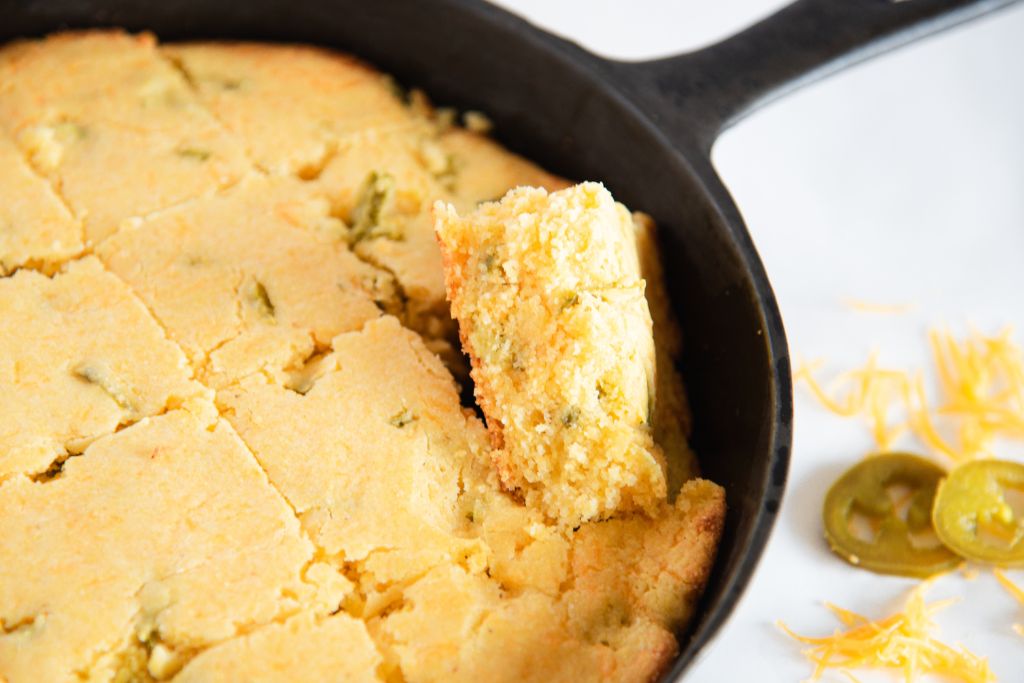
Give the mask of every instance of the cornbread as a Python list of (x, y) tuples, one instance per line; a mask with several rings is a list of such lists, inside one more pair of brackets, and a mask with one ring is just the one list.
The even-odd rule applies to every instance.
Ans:
[(667, 468), (666, 475), (669, 494), (673, 496), (683, 483), (699, 475), (696, 457), (688, 443), (692, 427), (692, 417), (682, 378), (675, 365), (675, 359), (682, 353), (682, 336), (673, 315), (657, 248), (656, 226), (650, 216), (634, 211), (633, 216), (641, 274), (646, 282), (645, 292), (652, 318), (656, 355), (655, 403), (652, 418), (654, 440), (662, 449), (666, 459)]
[(138, 419), (191, 403), (211, 393), (191, 379), (192, 372), (179, 348), (171, 342), (126, 285), (105, 270), (95, 258), (89, 257), (69, 263), (64, 271), (50, 278), (30, 270), (21, 270), (10, 277), (0, 279), (0, 384), (0, 481), (14, 474), (41, 475), (71, 454), (78, 454), (92, 441)]
[[(195, 651), (296, 610), (300, 604), (317, 605), (315, 587), (304, 582), (302, 569), (313, 561), (313, 547), (299, 535), (298, 523), (231, 429), (220, 420), (206, 426), (185, 411), (172, 411), (96, 441), (81, 456), (69, 460), (60, 476), (44, 484), (17, 477), (0, 484), (0, 612), (4, 627), (0, 643), (0, 667), (9, 681), (67, 680), (76, 674), (99, 681), (134, 671), (161, 679), (174, 672), (174, 664)], [(337, 609), (341, 594), (315, 608), (323, 612)]]
[(667, 494), (664, 457), (653, 439), (651, 425), (655, 392), (655, 352), (651, 320), (637, 253), (635, 230), (630, 213), (599, 184), (586, 183), (556, 192), (527, 188), (513, 190), (497, 203), (486, 203), (464, 218), (452, 206), (438, 203), (436, 228), (444, 259), (448, 293), (465, 347), (471, 359), (477, 399), (485, 415), (494, 450), (493, 457), (503, 484), (555, 519), (571, 526), (623, 510), (652, 510)]
[(402, 128), (412, 122), (389, 79), (351, 57), (308, 46), (225, 43), (207, 43), (165, 46), (164, 54), (177, 65), (195, 87), (200, 99), (219, 120), (243, 140), (250, 157), (258, 167), (271, 174), (293, 174), (307, 179), (321, 172), (346, 137), (369, 129)]
[(0, 137), (0, 276), (26, 264), (50, 271), (56, 265), (83, 250), (82, 227), (73, 217), (45, 180), (36, 176), (16, 146), (8, 139)]
[(381, 659), (362, 622), (341, 612), (318, 621), (307, 612), (281, 623), (274, 623), (241, 637), (210, 648), (190, 662), (174, 680), (180, 683), (202, 683), (248, 681), (291, 683), (295, 681), (345, 681), (373, 683), (379, 680), (376, 674)]
[[(216, 374), (257, 370), (259, 359), (247, 358), (241, 347), (253, 345), (253, 338), (273, 334), (305, 337), (304, 342), (325, 345), (339, 332), (355, 329), (381, 313), (375, 300), (390, 298), (390, 277), (357, 258), (334, 234), (345, 226), (328, 215), (325, 205), (309, 195), (301, 181), (290, 178), (268, 178), (257, 175), (216, 196), (200, 199), (142, 220), (104, 242), (96, 251), (110, 269), (132, 287), (195, 365)], [(207, 367), (208, 354), (217, 351), (223, 362)]]
[(7, 46), (0, 57), (0, 124), (18, 144), (35, 169), (49, 179), (76, 216), (84, 222), (86, 242), (94, 244), (118, 230), (122, 221), (212, 193), (238, 181), (245, 169), (243, 146), (204, 109), (182, 75), (157, 51), (155, 38), (147, 34), (132, 37), (115, 31), (60, 35), (43, 41), (27, 41)]
[(620, 237), (636, 276), (639, 259), (653, 323), (658, 373), (647, 374), (638, 385), (647, 407), (648, 375), (657, 394), (649, 431), (664, 452), (669, 484), (656, 499), (600, 521), (566, 525), (507, 491), (494, 466), (489, 432), (457, 382), (463, 360), (451, 317), (431, 207), (437, 199), (465, 212), (524, 183), (554, 190), (569, 186), (479, 134), (456, 126), (418, 92), (403, 98), (385, 77), (347, 56), (300, 46), (219, 43), (161, 46), (151, 36), (110, 32), (70, 33), (0, 48), (0, 681), (652, 681), (671, 661), (709, 573), (725, 512), (722, 488), (696, 478), (696, 462), (686, 440), (690, 419), (674, 361), (682, 343), (662, 286), (651, 222), (623, 219)]

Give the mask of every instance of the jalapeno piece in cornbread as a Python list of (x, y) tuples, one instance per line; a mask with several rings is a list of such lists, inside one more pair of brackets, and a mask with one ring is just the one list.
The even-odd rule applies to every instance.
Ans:
[(503, 484), (552, 517), (569, 525), (631, 509), (652, 510), (666, 495), (664, 458), (653, 440), (650, 422), (654, 401), (655, 357), (651, 318), (640, 273), (631, 214), (598, 183), (586, 183), (553, 193), (541, 189), (517, 188), (499, 202), (483, 204), (475, 213), (461, 218), (452, 206), (436, 205), (436, 230), (444, 258), (447, 289), (464, 347), (472, 360), (476, 394), (495, 448), (493, 459)]

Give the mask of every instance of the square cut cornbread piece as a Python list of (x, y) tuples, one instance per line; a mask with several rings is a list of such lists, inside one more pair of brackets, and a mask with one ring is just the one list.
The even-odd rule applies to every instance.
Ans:
[(0, 133), (0, 276), (22, 266), (34, 266), (52, 272), (59, 263), (79, 253), (83, 248), (82, 227), (53, 191), (49, 183), (35, 174), (27, 163), (19, 149), (4, 135)]
[(302, 177), (316, 177), (346, 136), (372, 128), (393, 128), (411, 125), (412, 118), (388, 78), (351, 57), (314, 47), (249, 43), (197, 43), (164, 46), (163, 53), (176, 62), (197, 88), (201, 99), (224, 124), (243, 139), (251, 157), (260, 168), (272, 174), (296, 174)]
[(147, 34), (132, 36), (117, 31), (60, 34), (46, 39), (14, 43), (0, 50), (0, 124), (12, 135), (38, 172), (50, 178), (77, 218), (84, 220), (86, 241), (96, 243), (117, 230), (124, 219), (144, 215), (193, 198), (210, 194), (237, 181), (248, 167), (243, 146), (204, 109), (181, 74), (157, 52), (154, 38)]
[(494, 462), (504, 485), (568, 526), (631, 509), (653, 510), (666, 496), (665, 464), (650, 427), (655, 386), (655, 355), (651, 318), (640, 273), (632, 217), (600, 184), (586, 183), (556, 192), (522, 187), (512, 191), (499, 203), (486, 203), (467, 217), (459, 217), (453, 207), (438, 204), (436, 229), (444, 259), (448, 294), (473, 371), (477, 399), (485, 415), (495, 449)]
[(146, 680), (167, 678), (193, 653), (304, 608), (321, 616), (336, 610), (344, 597), (344, 583), (325, 591), (308, 577), (318, 575), (312, 546), (301, 536), (297, 520), (229, 426), (221, 420), (206, 424), (185, 411), (172, 411), (95, 441), (81, 457), (70, 458), (61, 474), (45, 484), (19, 477), (0, 484), (0, 652), (0, 676), (11, 683), (69, 680)]
[(441, 562), (469, 562), (480, 553), (480, 542), (461, 536), (467, 520), (456, 510), (462, 469), (487, 442), (481, 425), (462, 410), (454, 382), (437, 357), (428, 351), (417, 334), (401, 327), (396, 319), (386, 316), (368, 323), (361, 331), (341, 334), (332, 342), (332, 352), (309, 368), (298, 391), (263, 374), (249, 376), (217, 393), (218, 406), (253, 451), (273, 483), (293, 505), (309, 535), (328, 556), (341, 556), (369, 577), (365, 604), (358, 608), (363, 615), (379, 611), (401, 596), (392, 586), (415, 577)]
[(439, 163), (431, 153), (441, 154), (432, 143), (424, 125), (414, 130), (390, 131), (370, 130), (351, 136), (339, 145), (336, 153), (315, 183), (330, 198), (333, 214), (343, 219), (347, 226), (346, 240), (356, 254), (394, 274), (404, 302), (401, 310), (392, 311), (407, 325), (434, 339), (454, 330), (446, 304), (440, 254), (433, 232), (431, 209), (434, 200), (449, 196), (443, 182), (446, 165), (430, 166)]
[(361, 683), (376, 683), (379, 679), (377, 673), (381, 658), (368, 634), (364, 623), (342, 612), (318, 621), (306, 612), (287, 621), (269, 625), (240, 638), (212, 647), (191, 661), (174, 679), (175, 683), (232, 683), (238, 681), (258, 681), (262, 683), (292, 683), (296, 681), (331, 681)]
[(178, 342), (205, 379), (215, 385), (244, 374), (261, 371), (264, 349), (277, 347), (273, 339), (284, 339), (310, 356), (317, 346), (326, 347), (337, 333), (356, 329), (381, 313), (375, 300), (386, 301), (392, 296), (389, 276), (354, 256), (336, 232), (343, 229), (300, 180), (252, 176), (220, 196), (202, 199), (160, 214), (107, 240), (96, 252), (113, 272), (125, 280), (150, 308), (174, 341)]
[(189, 406), (202, 412), (203, 398), (210, 392), (191, 379), (191, 371), (180, 349), (165, 338), (162, 330), (128, 288), (92, 257), (70, 263), (64, 271), (50, 278), (26, 269), (0, 281), (0, 455), (0, 481), (15, 474), (38, 475), (69, 454), (80, 453), (91, 441), (124, 425), (175, 407)]

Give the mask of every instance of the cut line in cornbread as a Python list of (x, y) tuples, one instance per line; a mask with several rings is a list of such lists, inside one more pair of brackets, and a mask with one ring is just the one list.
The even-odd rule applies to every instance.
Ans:
[(637, 254), (635, 231), (630, 213), (598, 183), (585, 183), (557, 192), (522, 187), (462, 218), (445, 203), (435, 204), (436, 230), (444, 261), (447, 291), (465, 349), (471, 358), (477, 400), (486, 417), (494, 451), (493, 461), (503, 484), (558, 521), (570, 525), (628, 510), (651, 510), (666, 497), (665, 460), (654, 442), (650, 422), (654, 407), (655, 355), (651, 320)]
[(35, 174), (13, 142), (0, 134), (0, 276), (24, 266), (37, 267), (47, 272), (55, 271), (60, 263), (83, 250), (82, 227), (54, 192), (48, 182)]

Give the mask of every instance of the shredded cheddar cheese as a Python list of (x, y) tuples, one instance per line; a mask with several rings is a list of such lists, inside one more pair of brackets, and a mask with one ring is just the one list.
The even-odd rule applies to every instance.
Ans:
[[(911, 433), (931, 451), (957, 464), (979, 458), (994, 458), (998, 440), (1024, 440), (1024, 352), (1007, 330), (990, 337), (974, 331), (961, 340), (946, 331), (933, 330), (928, 334), (932, 363), (939, 390), (938, 400), (929, 400), (924, 373), (880, 366), (877, 353), (871, 354), (864, 366), (839, 375), (826, 387), (815, 377), (816, 365), (802, 364), (794, 374), (826, 409), (841, 417), (864, 419), (880, 451), (891, 450), (898, 437)], [(780, 623), (780, 627), (796, 640), (812, 646), (804, 652), (815, 666), (811, 680), (817, 680), (826, 669), (865, 668), (899, 668), (908, 683), (918, 674), (935, 673), (968, 683), (986, 683), (997, 680), (985, 660), (960, 646), (953, 648), (934, 639), (931, 616), (949, 601), (926, 605), (923, 597), (932, 579), (914, 589), (901, 612), (876, 622), (849, 611), (828, 605), (847, 629), (822, 638), (801, 637)], [(1024, 590), (999, 569), (993, 571), (1004, 588), (1024, 606)], [(973, 580), (978, 570), (963, 568), (965, 579)], [(1024, 624), (1014, 624), (1014, 630), (1024, 637)]]
[(913, 310), (914, 306), (909, 304), (885, 304), (855, 299), (846, 299), (842, 302), (849, 308), (859, 312), (885, 314), (903, 314)]
[[(1003, 570), (997, 568), (992, 571), (1001, 585), (1024, 607), (1024, 589), (1019, 586), (1008, 577)], [(1024, 637), (1024, 624), (1017, 623), (1013, 625), (1014, 631)]]
[(824, 637), (799, 636), (780, 621), (779, 627), (792, 638), (811, 647), (804, 651), (815, 667), (809, 680), (816, 681), (829, 669), (840, 669), (852, 680), (856, 680), (846, 669), (870, 668), (898, 669), (907, 683), (913, 683), (919, 675), (936, 674), (967, 683), (993, 683), (997, 680), (986, 659), (973, 654), (960, 646), (951, 646), (938, 640), (934, 635), (936, 628), (931, 616), (954, 601), (946, 600), (926, 605), (924, 595), (934, 579), (922, 583), (913, 589), (900, 612), (877, 621), (831, 604), (826, 605), (846, 628)]
[(1013, 341), (1009, 329), (995, 336), (987, 336), (974, 332), (961, 342), (948, 332), (932, 331), (929, 336), (936, 376), (939, 380), (942, 400), (934, 407), (928, 398), (923, 374), (879, 366), (877, 354), (872, 354), (864, 367), (840, 375), (828, 390), (815, 379), (813, 366), (803, 364), (793, 377), (804, 382), (825, 408), (838, 415), (865, 419), (880, 450), (889, 450), (898, 437), (908, 431), (934, 451), (956, 462), (994, 456), (993, 445), (998, 438), (1024, 440), (1024, 350)]

